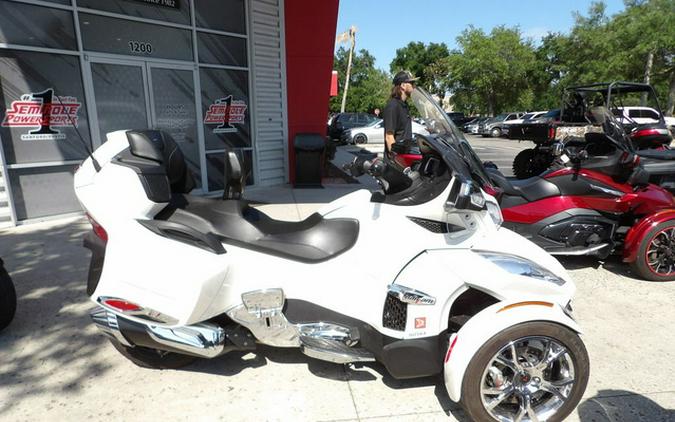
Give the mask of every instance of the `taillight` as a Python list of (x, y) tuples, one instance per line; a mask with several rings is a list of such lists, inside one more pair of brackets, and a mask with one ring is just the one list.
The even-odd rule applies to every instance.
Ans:
[(108, 298), (101, 301), (102, 304), (104, 304), (121, 312), (128, 312), (139, 311), (143, 308), (136, 304), (124, 300), (111, 298)]
[(550, 140), (554, 140), (555, 138), (556, 132), (556, 128), (552, 126), (549, 127), (548, 135), (548, 139)]
[(93, 230), (97, 237), (98, 237), (105, 242), (109, 241), (108, 240), (108, 236), (107, 233), (103, 227), (97, 222), (87, 213), (86, 215), (89, 221), (92, 226)]
[(636, 138), (647, 136), (652, 136), (667, 135), (669, 134), (667, 129), (649, 128), (648, 129), (644, 129), (638, 130), (631, 135), (631, 137)]
[(143, 307), (137, 304), (121, 298), (116, 297), (101, 296), (97, 300), (102, 306), (109, 309), (131, 317), (133, 317), (156, 323), (175, 324), (179, 321), (178, 320), (170, 316), (146, 307)]

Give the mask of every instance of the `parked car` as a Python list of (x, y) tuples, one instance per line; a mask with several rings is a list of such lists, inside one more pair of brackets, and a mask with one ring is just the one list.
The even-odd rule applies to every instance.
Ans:
[(468, 117), (462, 112), (448, 112), (447, 114), (448, 116), (453, 122), (458, 128), (474, 118), (470, 117)]
[(509, 112), (500, 114), (482, 123), (479, 128), (479, 133), (483, 136), (499, 137), (508, 134), (508, 122), (521, 118), (526, 113), (522, 112)]
[(628, 106), (624, 107), (619, 107), (613, 110), (613, 112), (619, 121), (624, 125), (634, 123), (639, 125), (650, 124), (655, 124), (660, 122), (662, 117), (666, 125), (670, 130), (671, 132), (675, 133), (675, 117), (667, 116), (662, 116), (661, 113), (652, 107), (634, 106)]
[(4, 266), (2, 259), (0, 259), (0, 330), (4, 329), (12, 320), (14, 316), (16, 308), (16, 294), (14, 286), (10, 277)]
[[(384, 143), (384, 128), (382, 119), (379, 119), (366, 126), (344, 130), (340, 142), (349, 144)], [(429, 135), (427, 131), (423, 125), (413, 120), (412, 123), (412, 128), (413, 134)]]
[(479, 125), (489, 119), (488, 117), (478, 117), (464, 124), (461, 128), (462, 131), (466, 133), (477, 134), (479, 133)]
[(364, 127), (380, 119), (378, 117), (365, 113), (340, 113), (335, 115), (332, 120), (328, 130), (328, 136), (334, 140), (340, 140), (344, 131), (356, 127)]
[(508, 121), (506, 124), (510, 125), (514, 124), (518, 124), (526, 122), (537, 119), (547, 113), (547, 111), (538, 111), (536, 112), (529, 112), (523, 115), (521, 118)]

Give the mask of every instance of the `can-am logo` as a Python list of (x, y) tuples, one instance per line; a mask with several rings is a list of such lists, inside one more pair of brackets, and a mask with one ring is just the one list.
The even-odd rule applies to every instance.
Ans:
[(237, 132), (237, 128), (232, 124), (244, 124), (245, 120), (245, 113), (247, 106), (245, 102), (240, 100), (233, 100), (233, 96), (231, 95), (224, 98), (218, 99), (214, 103), (210, 105), (205, 115), (204, 124), (211, 125), (217, 124), (218, 126), (213, 129), (213, 133), (228, 133)]
[(60, 97), (54, 98), (54, 90), (50, 88), (41, 92), (22, 95), (20, 100), (13, 101), (7, 111), (1, 126), (6, 127), (31, 127), (36, 129), (20, 136), (23, 141), (41, 140), (61, 140), (66, 138), (65, 134), (55, 129), (57, 127), (78, 127), (78, 113), (81, 105), (75, 97)]

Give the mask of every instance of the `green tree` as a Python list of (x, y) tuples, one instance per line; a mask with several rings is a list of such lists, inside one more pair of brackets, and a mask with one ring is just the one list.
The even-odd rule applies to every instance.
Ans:
[[(353, 54), (349, 88), (347, 93), (346, 112), (371, 112), (376, 108), (384, 109), (390, 90), (391, 82), (388, 75), (375, 67), (375, 58), (364, 48)], [(331, 98), (330, 107), (331, 112), (339, 112), (344, 86), (349, 51), (341, 47), (335, 54), (333, 69), (338, 71), (338, 96)]]
[(453, 94), (453, 101), (458, 108), (476, 110), (492, 115), (508, 109), (531, 109), (534, 97), (528, 78), (534, 74), (536, 58), (533, 46), (527, 41), (523, 41), (519, 29), (500, 26), (493, 29), (489, 35), (481, 30), (471, 26), (456, 38), (459, 50), (453, 52), (448, 60), (450, 70), (447, 83)]
[(433, 94), (443, 98), (447, 90), (447, 79), (448, 63), (444, 60), (451, 56), (446, 43), (431, 43), (427, 45), (421, 42), (411, 42), (406, 46), (396, 50), (396, 55), (390, 65), (390, 71), (394, 74), (402, 70), (407, 70), (413, 73), (415, 76), (420, 78), (418, 84)]

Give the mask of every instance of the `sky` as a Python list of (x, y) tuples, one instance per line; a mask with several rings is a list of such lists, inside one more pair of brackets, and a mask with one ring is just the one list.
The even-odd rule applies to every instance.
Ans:
[[(573, 12), (578, 11), (586, 16), (591, 0), (416, 0), (340, 0), (338, 16), (337, 34), (347, 31), (351, 25), (357, 26), (356, 50), (367, 49), (376, 59), (376, 66), (388, 72), (397, 49), (403, 47), (412, 41), (446, 43), (450, 49), (456, 48), (455, 38), (470, 25), (480, 28), (489, 33), (492, 28), (502, 24), (508, 27), (518, 26), (525, 37), (530, 37), (536, 42), (549, 32), (568, 33), (574, 23)], [(623, 0), (605, 0), (607, 7), (606, 13), (610, 16), (624, 9)]]

